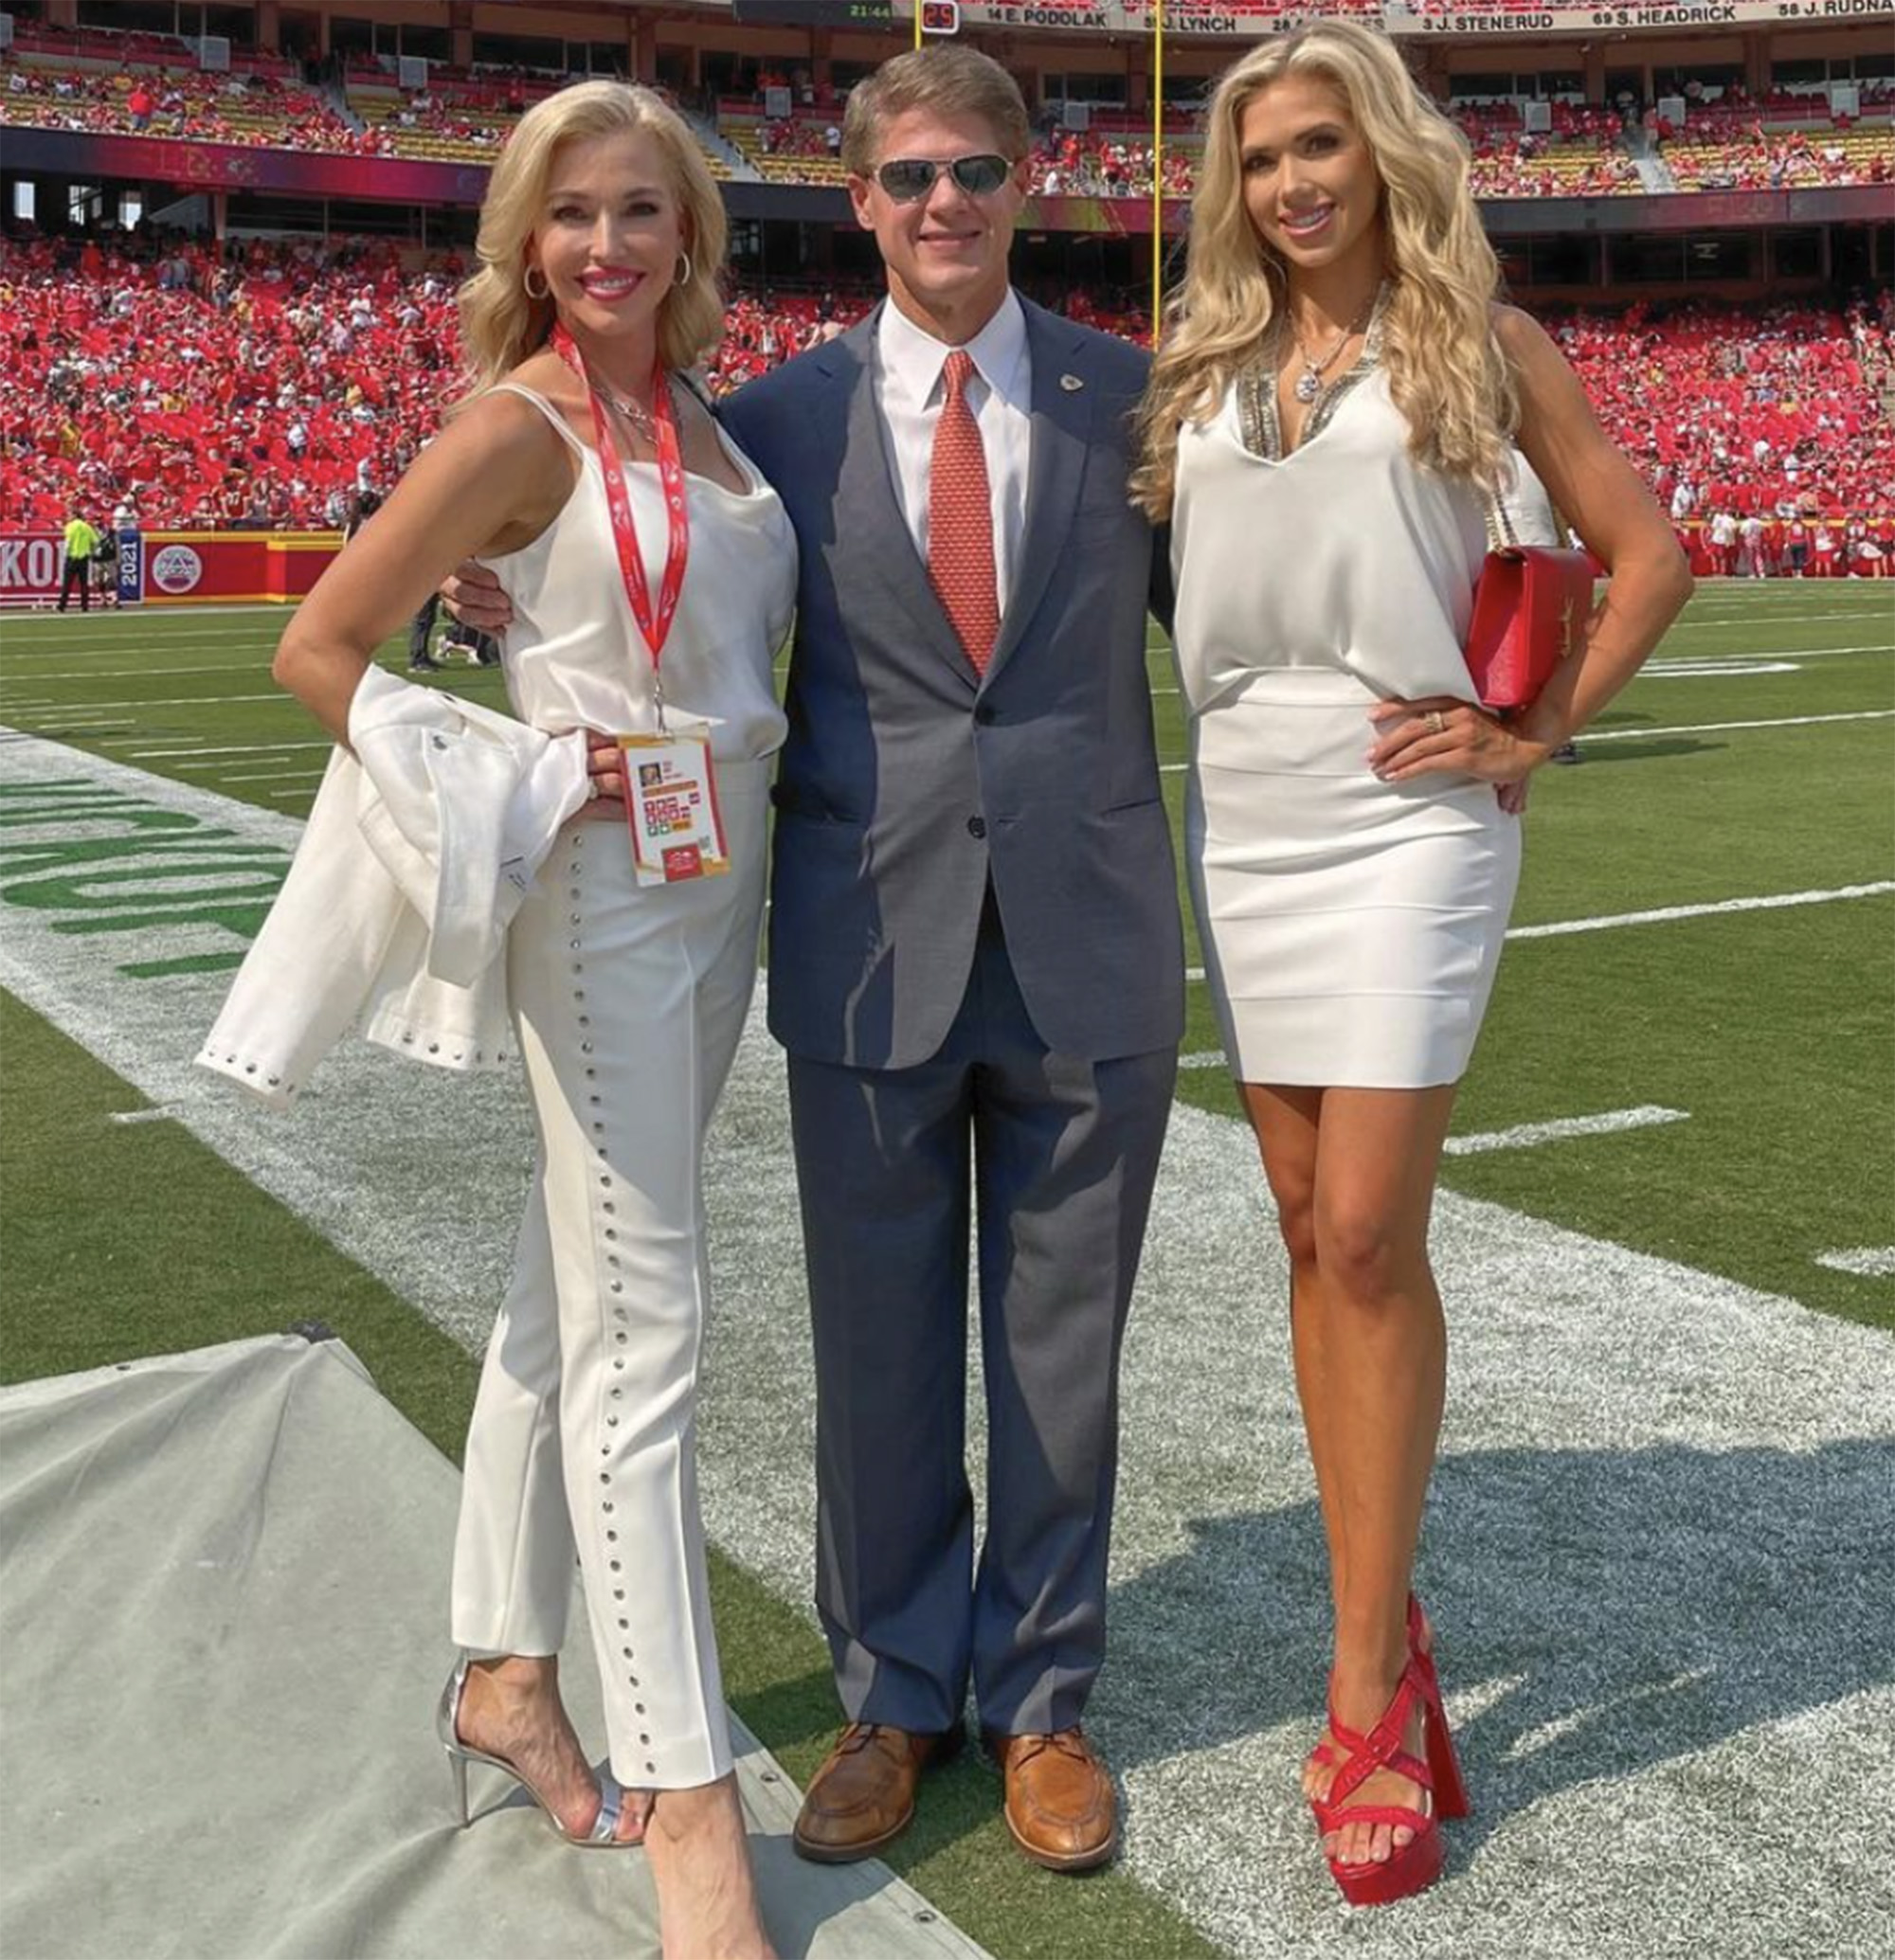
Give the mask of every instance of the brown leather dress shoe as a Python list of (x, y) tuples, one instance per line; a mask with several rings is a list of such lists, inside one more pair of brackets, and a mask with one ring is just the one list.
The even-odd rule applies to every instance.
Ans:
[(898, 1837), (913, 1820), (916, 1788), (922, 1769), (957, 1754), (966, 1737), (961, 1727), (938, 1734), (915, 1734), (879, 1723), (850, 1723), (810, 1783), (793, 1830), (794, 1848), (803, 1859), (825, 1863), (848, 1862), (870, 1857)]
[(1028, 1860), (1055, 1871), (1085, 1871), (1108, 1862), (1118, 1850), (1117, 1797), (1110, 1773), (1079, 1726), (1056, 1733), (1012, 1735), (988, 1731), (984, 1742), (1004, 1774), (1005, 1819), (1013, 1838)]

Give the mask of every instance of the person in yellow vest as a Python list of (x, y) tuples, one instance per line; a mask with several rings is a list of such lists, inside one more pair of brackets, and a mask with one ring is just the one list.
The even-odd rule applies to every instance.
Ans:
[(101, 547), (100, 535), (84, 517), (75, 512), (63, 528), (64, 555), (58, 612), (66, 612), (70, 593), (77, 588), (82, 612), (89, 610), (90, 593), (89, 584), (91, 559)]

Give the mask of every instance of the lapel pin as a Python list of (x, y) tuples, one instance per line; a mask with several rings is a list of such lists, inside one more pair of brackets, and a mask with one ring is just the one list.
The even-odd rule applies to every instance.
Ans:
[(1059, 382), (1061, 389), (1069, 393), (1074, 393), (1083, 389), (1085, 384), (1082, 378), (1074, 374), (1066, 373), (1061, 375)]

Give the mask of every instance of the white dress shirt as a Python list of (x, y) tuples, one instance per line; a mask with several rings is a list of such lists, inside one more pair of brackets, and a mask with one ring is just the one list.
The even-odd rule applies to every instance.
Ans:
[[(1031, 448), (1031, 367), (1023, 312), (1017, 295), (1010, 290), (998, 312), (965, 348), (978, 371), (966, 394), (981, 433), (992, 504), (998, 604), (1003, 619), (1024, 528)], [(929, 479), (935, 429), (944, 397), (943, 369), (950, 349), (911, 319), (891, 300), (881, 311), (877, 345), (881, 377), (880, 402), (889, 464), (909, 530), (924, 565), (928, 560)]]

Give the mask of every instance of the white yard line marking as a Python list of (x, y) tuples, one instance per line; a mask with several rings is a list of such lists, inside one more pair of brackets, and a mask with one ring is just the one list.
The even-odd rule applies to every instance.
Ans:
[(1781, 657), (1791, 658), (1799, 663), (1810, 659), (1854, 656), (1886, 658), (1895, 655), (1895, 647), (1872, 644), (1859, 644), (1810, 648), (1785, 647), (1751, 651), (1740, 650), (1722, 651), (1716, 655), (1680, 655), (1651, 659), (1640, 670), (1640, 674), (1673, 666), (1694, 666), (1713, 658), (1747, 667)]
[(1728, 630), (1734, 625), (1749, 620), (1767, 625), (1773, 629), (1793, 625), (1827, 625), (1838, 620), (1885, 619), (1889, 618), (1889, 609), (1855, 609), (1813, 615), (1771, 613), (1764, 620), (1747, 607), (1733, 607), (1709, 615), (1701, 616), (1695, 613), (1675, 622), (1669, 630), (1673, 633), (1686, 630)]
[(61, 618), (72, 619), (76, 630), (80, 624), (129, 630), (135, 622), (146, 627), (190, 626), (201, 630), (244, 615), (272, 614), (287, 619), (296, 608), (280, 602), (271, 602), (209, 604), (189, 607), (166, 605), (95, 608), (90, 614), (59, 614), (51, 609), (14, 609), (2, 616), (36, 622)]
[[(127, 633), (113, 630), (88, 644), (71, 644), (76, 636), (63, 636), (58, 644), (30, 647), (9, 646), (0, 659), (0, 666), (10, 666), (13, 662), (46, 658), (95, 657), (115, 654), (125, 656)], [(254, 636), (255, 627), (231, 625), (220, 629), (198, 621), (190, 633), (174, 631), (153, 637), (167, 654), (201, 645), (207, 651)]]
[[(1722, 914), (1792, 908), (1895, 894), (1895, 879), (1823, 890), (1762, 895), (1512, 927), (1506, 935), (1508, 941), (1537, 939), (1659, 923), (1669, 923)], [(1201, 964), (1186, 967), (1186, 981), (1201, 984), (1207, 977)]]
[[(249, 755), (273, 753), (283, 750), (316, 747), (332, 747), (335, 744), (329, 738), (296, 739), (258, 744), (153, 747), (126, 747), (125, 753), (127, 758), (151, 759), (225, 755)], [(149, 735), (117, 738), (112, 746), (150, 740)]]
[(1443, 1146), (1445, 1155), (1461, 1156), (1536, 1146), (1542, 1143), (1665, 1124), (1687, 1120), (1688, 1113), (1657, 1106), (1640, 1106), (1633, 1108), (1518, 1125), (1491, 1132), (1450, 1136)]
[[(57, 673), (37, 672), (24, 679), (35, 687), (52, 681), (72, 680), (95, 681), (109, 678), (164, 678), (175, 675), (215, 673), (244, 674), (246, 670), (244, 663), (232, 661), (183, 667), (153, 666), (138, 669)], [(251, 671), (262, 672), (263, 663), (259, 661)], [(4, 678), (0, 678), (0, 690), (10, 684)]]
[(1796, 717), (1736, 721), (1644, 728), (1585, 729), (1579, 739), (1585, 744), (1621, 740), (1648, 740), (1696, 733), (1801, 727), (1895, 718), (1895, 710), (1877, 710)]
[(117, 1124), (136, 1124), (158, 1121), (178, 1121), (175, 1110), (161, 1106), (128, 1111), (109, 1113), (108, 1120)]
[[(274, 702), (299, 705), (294, 696), (280, 690), (273, 690), (265, 692), (246, 694), (208, 693), (200, 696), (169, 698), (153, 700), (136, 699), (99, 703), (81, 704), (84, 708), (104, 710), (145, 710), (162, 707), (186, 706), (196, 708), (217, 708), (249, 702)], [(20, 704), (8, 704), (7, 712), (16, 715), (24, 710)]]
[(1656, 923), (1663, 923), (1730, 913), (1784, 908), (1885, 895), (1895, 891), (1895, 879), (1828, 890), (1734, 898), (1721, 901), (1514, 927), (1507, 932), (1507, 940), (1543, 938)]
[(1641, 671), (1642, 675), (1659, 678), (1704, 677), (1791, 673), (1799, 671), (1798, 662), (1785, 660), (1734, 657), (1721, 659), (1687, 660), (1680, 659), (1648, 663)]
[(1883, 1277), (1895, 1276), (1895, 1246), (1837, 1250), (1818, 1254), (1815, 1263), (1828, 1268), (1864, 1277)]
[(1212, 1051), (1181, 1053), (1177, 1064), (1181, 1070), (1201, 1070), (1226, 1068), (1228, 1064), (1226, 1052), (1220, 1049)]
[(220, 783), (249, 783), (270, 782), (317, 782), (327, 772), (325, 764), (315, 767), (284, 766), (251, 772), (235, 773), (220, 770), (214, 771), (213, 788)]

